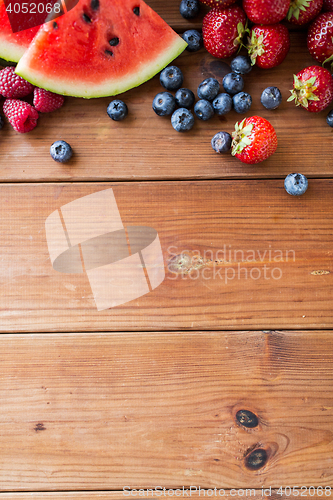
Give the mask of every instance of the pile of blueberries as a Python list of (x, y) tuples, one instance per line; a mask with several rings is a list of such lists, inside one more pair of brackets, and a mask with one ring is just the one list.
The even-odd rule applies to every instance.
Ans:
[[(194, 115), (199, 119), (205, 121), (211, 119), (215, 114), (219, 116), (225, 115), (233, 109), (240, 114), (246, 113), (252, 105), (251, 95), (243, 91), (244, 85), (243, 76), (251, 71), (252, 67), (249, 56), (238, 55), (231, 62), (231, 72), (225, 75), (222, 83), (225, 92), (220, 92), (220, 85), (217, 79), (210, 77), (202, 81), (198, 87), (197, 92), (199, 100), (195, 101), (194, 93), (189, 88), (183, 88), (183, 74), (177, 66), (167, 66), (160, 74), (160, 83), (167, 90), (159, 93), (154, 97), (152, 107), (156, 114), (160, 116), (171, 115), (171, 124), (176, 131), (181, 132), (190, 130), (194, 126)], [(268, 87), (262, 92), (261, 103), (268, 109), (276, 109), (282, 101), (281, 93), (277, 87)], [(224, 152), (230, 150), (231, 140), (230, 134), (220, 132), (217, 138), (211, 141), (216, 152)], [(190, 110), (194, 104), (194, 114)], [(174, 96), (170, 91), (176, 91)], [(194, 33), (195, 30), (188, 30)], [(192, 38), (196, 39), (193, 33)], [(224, 140), (220, 141), (222, 136)]]

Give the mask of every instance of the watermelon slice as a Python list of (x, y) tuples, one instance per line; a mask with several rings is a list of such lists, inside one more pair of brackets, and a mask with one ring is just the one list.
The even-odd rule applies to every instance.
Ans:
[(39, 87), (61, 94), (88, 98), (115, 95), (137, 86), (150, 79), (180, 54), (187, 46), (186, 42), (178, 35), (143, 0), (81, 0), (73, 9), (53, 22), (43, 25), (16, 68), (17, 74)]
[(6, 11), (6, 7), (3, 1), (0, 0), (0, 58), (10, 61), (17, 62), (22, 56), (30, 44), (39, 29), (39, 26), (16, 33), (13, 33)]

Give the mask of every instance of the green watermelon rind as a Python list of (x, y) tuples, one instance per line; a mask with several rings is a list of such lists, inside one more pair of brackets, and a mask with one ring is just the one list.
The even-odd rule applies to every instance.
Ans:
[(20, 76), (34, 85), (58, 94), (75, 97), (87, 98), (85, 99), (113, 96), (123, 93), (146, 82), (152, 78), (181, 54), (188, 45), (179, 35), (168, 48), (155, 59), (151, 64), (146, 66), (135, 74), (136, 80), (134, 80), (133, 75), (129, 75), (127, 79), (122, 76), (121, 81), (117, 84), (114, 80), (104, 82), (98, 87), (94, 85), (93, 89), (87, 89), (87, 83), (85, 82), (80, 86), (80, 82), (76, 81), (72, 84), (66, 80), (62, 83), (59, 79), (55, 81), (55, 77), (51, 78), (47, 78), (37, 71), (32, 70), (29, 66), (29, 51), (20, 59), (15, 72)]
[(1, 57), (3, 59), (10, 62), (17, 62), (21, 59), (27, 48), (28, 47), (23, 47), (14, 43), (9, 42), (2, 38), (0, 34)]

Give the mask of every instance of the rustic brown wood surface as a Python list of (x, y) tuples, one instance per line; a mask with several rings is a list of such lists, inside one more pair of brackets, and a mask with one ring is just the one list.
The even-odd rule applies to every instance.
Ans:
[[(127, 498), (134, 500), (142, 500), (143, 497), (147, 500), (153, 500), (157, 498), (167, 498), (174, 496), (182, 497), (179, 492), (183, 494), (183, 490), (175, 489), (173, 495), (171, 490), (165, 489), (165, 491), (161, 490), (149, 495), (146, 489), (144, 494), (142, 490), (135, 493), (132, 489), (131, 496), (124, 496), (124, 491), (106, 491), (54, 492), (4, 493), (1, 494), (1, 498), (8, 500), (42, 500), (88, 500), (123, 500)], [(279, 493), (278, 490), (264, 488), (259, 490), (251, 489), (243, 489), (217, 490), (202, 489), (196, 492), (193, 487), (186, 497), (186, 491), (183, 498), (191, 498), (195, 500), (206, 497), (221, 498), (228, 500), (243, 496), (252, 500), (263, 500), (266, 496), (271, 500), (285, 500), (290, 497), (289, 492), (289, 488), (287, 488), (287, 495)], [(297, 491), (295, 488), (295, 496), (298, 496), (307, 493), (306, 497), (316, 500), (322, 500), (323, 496), (328, 499), (331, 496), (329, 488), (318, 489), (313, 487), (312, 490), (303, 488), (303, 490), (299, 489), (299, 495), (297, 495)]]
[(180, 33), (188, 29), (197, 29), (201, 30), (202, 24), (202, 20), (204, 16), (210, 9), (209, 7), (202, 4), (200, 6), (200, 10), (199, 14), (195, 19), (189, 20), (184, 19), (180, 14), (179, 10), (179, 6), (178, 2), (170, 1), (165, 3), (160, 0), (147, 0), (147, 4), (151, 6), (169, 25), (173, 27), (174, 30)]
[[(80, 331), (198, 329), (332, 328), (332, 280), (333, 224), (332, 207), (333, 181), (314, 179), (303, 197), (292, 197), (285, 192), (282, 180), (254, 180), (250, 181), (170, 182), (140, 183), (40, 184), (2, 185), (0, 191), (1, 220), (0, 227), (2, 238), (0, 277), (0, 328), (2, 332), (31, 331)], [(147, 226), (156, 230), (160, 239), (164, 259), (165, 279), (157, 288), (134, 300), (105, 310), (97, 310), (87, 274), (57, 272), (52, 267), (45, 234), (45, 220), (53, 211), (74, 200), (93, 193), (103, 192), (112, 187), (124, 227)]]
[[(266, 488), (292, 485), (305, 486), (332, 485), (333, 427), (333, 337), (331, 331), (203, 332), (56, 334), (1, 335), (0, 487), (2, 491), (103, 490), (123, 490), (127, 485), (131, 488), (198, 486), (202, 488)], [(259, 418), (258, 426), (249, 430), (236, 422), (236, 413), (240, 410), (250, 410)], [(246, 462), (251, 452), (256, 449), (266, 450), (267, 458), (258, 470), (250, 470)]]
[[(169, 117), (158, 117), (152, 110), (152, 99), (161, 89), (158, 76), (141, 86), (126, 93), (122, 97), (129, 106), (129, 116), (122, 122), (112, 122), (105, 112), (110, 98), (94, 99), (90, 100), (67, 98), (66, 103), (59, 111), (40, 116), (38, 126), (28, 134), (17, 134), (8, 124), (1, 132), (0, 181), (46, 181), (174, 179), (259, 178), (284, 178), (289, 172), (300, 171), (310, 177), (331, 177), (333, 172), (331, 154), (333, 142), (332, 130), (326, 123), (327, 110), (317, 113), (309, 113), (286, 101), (290, 94), (294, 73), (315, 62), (306, 50), (306, 36), (304, 31), (291, 32), (292, 43), (290, 53), (281, 65), (271, 70), (262, 70), (255, 68), (245, 78), (245, 90), (253, 96), (252, 109), (245, 115), (240, 115), (233, 111), (224, 117), (215, 117), (206, 123), (196, 119), (194, 128), (189, 133), (178, 133), (172, 128)], [(241, 121), (245, 116), (259, 115), (268, 119), (276, 129), (279, 142), (277, 152), (265, 162), (256, 166), (245, 165), (229, 154), (217, 155), (211, 147), (210, 142), (215, 133), (221, 130), (232, 132), (236, 121)], [(231, 70), (226, 63), (216, 59), (203, 49), (196, 53), (184, 52), (177, 60), (177, 65), (184, 71), (184, 85), (195, 91), (202, 80), (209, 76), (217, 77), (221, 83), (223, 76)], [(59, 139), (63, 139), (70, 143), (75, 153), (72, 160), (64, 165), (54, 162), (49, 153), (50, 144)], [(283, 95), (283, 103), (276, 111), (267, 111), (260, 103), (261, 92), (269, 85), (279, 86)], [(176, 2), (164, 3), (168, 11), (174, 12)], [(155, 1), (156, 6), (163, 13), (162, 2)], [(173, 20), (174, 16), (168, 15), (166, 19)]]
[[(150, 496), (145, 489), (145, 497), (142, 490), (136, 493), (132, 491), (129, 497), (124, 496), (123, 491), (99, 491), (61, 492), (5, 493), (0, 494), (2, 499), (9, 500), (42, 500), (88, 500), (123, 500), (127, 498), (134, 500), (142, 500), (143, 497), (147, 500), (153, 500), (157, 498), (167, 498), (174, 496), (182, 497), (175, 488), (173, 496), (171, 490), (160, 491)], [(188, 498), (197, 499), (210, 497), (221, 498), (228, 500), (241, 497), (250, 498), (253, 500), (263, 500), (266, 496), (271, 500), (285, 500), (290, 497), (289, 493), (289, 489), (287, 486), (287, 495), (279, 493), (278, 490), (264, 488), (259, 490), (250, 489), (244, 490), (240, 489), (220, 490), (208, 490), (202, 489), (196, 493), (193, 488), (188, 494)], [(325, 488), (319, 489), (312, 487), (311, 490), (308, 488), (299, 489), (299, 495), (297, 495), (297, 489), (295, 489), (295, 496), (303, 495), (314, 500), (322, 500), (322, 498), (330, 498), (332, 495), (328, 487), (325, 493)], [(293, 488), (290, 489), (293, 493)], [(184, 492), (184, 499), (186, 497)]]
[[(38, 127), (29, 134), (16, 134), (8, 124), (1, 130), (0, 183), (0, 333), (0, 434), (0, 500), (72, 500), (89, 499), (121, 500), (124, 488), (185, 487), (224, 488), (227, 500), (235, 497), (230, 488), (257, 488), (245, 498), (264, 499), (261, 488), (272, 487), (271, 500), (294, 498), (295, 494), (280, 496), (274, 488), (289, 486), (316, 487), (302, 492), (306, 498), (331, 498), (324, 486), (333, 486), (333, 343), (332, 284), (333, 226), (332, 206), (333, 184), (332, 133), (324, 120), (329, 109), (314, 115), (287, 103), (294, 73), (315, 62), (306, 50), (306, 31), (291, 30), (291, 50), (283, 64), (272, 70), (253, 69), (245, 78), (245, 90), (253, 96), (253, 107), (245, 116), (258, 114), (268, 119), (276, 129), (279, 143), (277, 152), (263, 164), (248, 167), (229, 155), (216, 155), (209, 144), (212, 136), (221, 129), (230, 132), (243, 116), (234, 112), (206, 123), (197, 120), (192, 131), (183, 135), (173, 131), (169, 119), (157, 117), (151, 109), (152, 99), (162, 88), (157, 77), (122, 96), (130, 110), (125, 122), (111, 122), (105, 111), (110, 98), (88, 100), (67, 98), (64, 108), (40, 117)], [(60, 207), (77, 199), (112, 187), (130, 248), (130, 227), (152, 227), (159, 235), (166, 273), (163, 283), (142, 296), (117, 307), (99, 311), (86, 273), (65, 274), (52, 269), (44, 221), (55, 211), (63, 228), (69, 222)], [(230, 59), (218, 62), (204, 50), (192, 54), (186, 51), (174, 62), (184, 71), (184, 86), (196, 91), (198, 84), (209, 75), (221, 80), (229, 70)], [(178, 12), (179, 2), (147, 1), (180, 34), (191, 27), (200, 29), (205, 7), (196, 21), (185, 21)], [(310, 178), (308, 193), (298, 199), (287, 195), (283, 186), (284, 176), (298, 170)], [(68, 141), (74, 149), (74, 158), (64, 166), (53, 161), (49, 154), (50, 145), (59, 138)], [(259, 102), (262, 90), (269, 85), (279, 86), (284, 100), (278, 111), (266, 111)], [(235, 421), (238, 409), (253, 411), (259, 418), (259, 426), (248, 430)], [(257, 470), (248, 469), (249, 456), (258, 449), (266, 451), (267, 461)], [(77, 256), (86, 265), (83, 243)], [(157, 498), (135, 494), (127, 498)], [(194, 499), (209, 495), (192, 492)], [(58, 230), (59, 248), (65, 245)], [(87, 227), (94, 230), (87, 212)], [(138, 234), (139, 247), (145, 239)]]

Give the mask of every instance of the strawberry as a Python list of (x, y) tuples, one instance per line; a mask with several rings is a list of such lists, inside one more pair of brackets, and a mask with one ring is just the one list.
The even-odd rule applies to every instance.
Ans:
[(257, 25), (253, 26), (248, 41), (247, 49), (251, 60), (252, 65), (255, 64), (261, 68), (272, 68), (282, 63), (290, 49), (290, 38), (288, 29), (283, 24), (274, 24), (272, 25)]
[(200, 0), (201, 3), (208, 6), (212, 8), (216, 7), (220, 8), (224, 8), (228, 7), (236, 2), (236, 0)]
[(307, 38), (307, 46), (310, 53), (318, 62), (323, 63), (331, 61), (333, 58), (333, 12), (325, 12), (317, 17), (309, 27)]
[(290, 0), (243, 0), (243, 8), (248, 18), (253, 22), (259, 24), (275, 24), (279, 22), (286, 17), (290, 4)]
[(333, 80), (329, 71), (321, 66), (311, 66), (304, 69), (294, 76), (293, 90), (290, 91), (292, 95), (288, 98), (288, 102), (294, 100), (297, 106), (301, 105), (310, 112), (318, 112), (323, 110), (330, 104), (333, 99)]
[(35, 86), (34, 93), (33, 104), (36, 110), (43, 113), (51, 112), (58, 109), (62, 106), (64, 102), (64, 98), (62, 95), (56, 94), (46, 90), (36, 87)]
[(323, 3), (323, 11), (331, 11), (332, 13), (333, 9), (333, 0), (324, 0)]
[(218, 58), (225, 58), (230, 56), (236, 52), (244, 33), (245, 28), (246, 18), (244, 11), (239, 6), (235, 6), (226, 9), (214, 8), (207, 13), (203, 20), (202, 32), (204, 45), (209, 53)]
[(323, 0), (292, 0), (288, 12), (287, 16), (287, 20), (296, 25), (304, 25), (308, 23), (318, 16), (322, 8), (323, 4)]
[(236, 123), (235, 130), (232, 135), (233, 138), (231, 147), (232, 149), (232, 155), (237, 157), (241, 162), (249, 164), (255, 164), (263, 161), (273, 154), (276, 151), (278, 142), (275, 130), (269, 121), (259, 116), (251, 116), (253, 117), (246, 118), (240, 123)]
[(33, 90), (34, 86), (15, 73), (15, 67), (11, 66), (8, 66), (0, 71), (0, 94), (7, 98), (20, 98), (29, 95)]
[(38, 112), (29, 104), (27, 102), (13, 99), (6, 99), (3, 106), (3, 111), (5, 115), (13, 127), (17, 132), (24, 133), (28, 132), (34, 129), (37, 124)]

